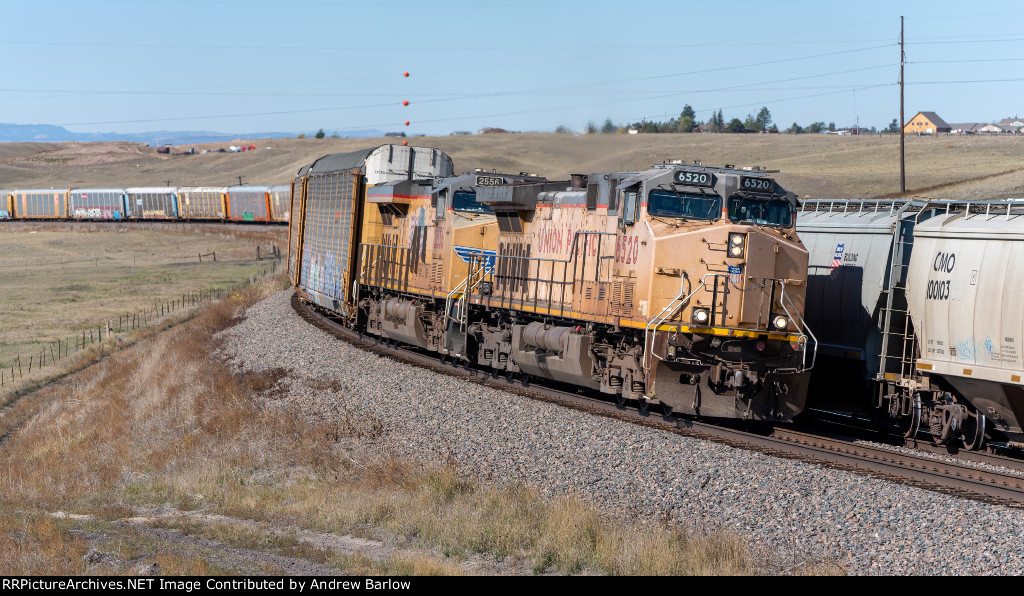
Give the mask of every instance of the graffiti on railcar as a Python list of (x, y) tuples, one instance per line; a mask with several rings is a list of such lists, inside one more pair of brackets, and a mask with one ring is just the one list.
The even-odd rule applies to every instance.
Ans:
[(123, 218), (120, 210), (109, 207), (92, 207), (90, 208), (77, 208), (72, 212), (72, 217), (76, 219), (91, 219), (114, 220), (119, 220)]

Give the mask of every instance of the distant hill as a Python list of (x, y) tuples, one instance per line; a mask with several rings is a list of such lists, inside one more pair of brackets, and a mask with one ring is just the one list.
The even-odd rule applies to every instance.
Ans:
[[(76, 133), (56, 125), (25, 125), (0, 123), (0, 142), (96, 142), (117, 141), (140, 142), (154, 146), (167, 144), (180, 145), (227, 142), (238, 139), (274, 139), (294, 137), (301, 133), (311, 138), (317, 131), (224, 133), (207, 131), (158, 131), (138, 133)], [(367, 130), (325, 131), (328, 136), (335, 134), (343, 138), (374, 138), (383, 136), (384, 132), (376, 129)]]

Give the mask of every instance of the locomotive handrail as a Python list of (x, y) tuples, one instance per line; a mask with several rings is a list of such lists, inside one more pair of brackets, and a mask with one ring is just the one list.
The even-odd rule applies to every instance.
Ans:
[[(648, 340), (650, 329), (652, 325), (656, 328), (669, 317), (672, 316), (687, 304), (694, 294), (706, 286), (706, 279), (709, 275), (718, 276), (714, 273), (708, 273), (701, 277), (701, 283), (689, 294), (684, 298), (682, 298), (685, 291), (685, 284), (688, 278), (681, 276), (681, 285), (679, 295), (665, 306), (661, 312), (650, 320), (645, 326), (644, 341), (644, 366), (645, 374), (650, 368), (649, 356), (653, 355), (660, 360), (665, 360), (658, 355), (654, 353), (653, 343), (648, 350)], [(680, 301), (678, 306), (670, 312), (666, 312), (678, 301)]]
[[(798, 372), (806, 372), (812, 370), (816, 362), (817, 340), (790, 297), (786, 293), (786, 279), (764, 278), (779, 283), (781, 287), (779, 302), (790, 321), (798, 324), (799, 342), (804, 353), (802, 360), (804, 367)], [(693, 295), (701, 289), (707, 286), (706, 277), (711, 276), (719, 277), (717, 273), (708, 273), (701, 277), (701, 283), (684, 298), (686, 277), (682, 279), (679, 294), (657, 315), (650, 320), (645, 327), (644, 344), (645, 351), (644, 360), (644, 368), (649, 370), (650, 364), (649, 354), (663, 361), (665, 360), (653, 350), (653, 342), (650, 342), (650, 349), (648, 349), (650, 331), (652, 327), (656, 330), (665, 320), (674, 315), (689, 302)], [(814, 344), (810, 366), (806, 366), (807, 346), (808, 335)], [(678, 306), (673, 307), (678, 301)], [(785, 303), (789, 302), (789, 308)]]
[[(811, 365), (802, 369), (800, 372), (807, 372), (813, 369), (816, 362), (816, 357), (818, 341), (803, 317), (799, 313), (799, 311), (786, 292), (786, 280), (780, 280), (781, 290), (780, 304), (791, 321), (799, 322), (801, 333), (801, 338), (800, 342), (804, 353), (802, 363), (806, 365), (806, 358), (807, 348), (806, 337), (809, 336), (813, 342), (813, 348)], [(793, 309), (792, 313), (786, 305), (787, 300)]]
[[(481, 261), (490, 255), (484, 255), (482, 253), (471, 253), (471, 260), (468, 274), (460, 283), (447, 294), (446, 298), (443, 328), (447, 330), (453, 297), (461, 292), (460, 296), (457, 300), (462, 301), (465, 305), (466, 300), (466, 296), (470, 294), (474, 288), (482, 282), (486, 276), (486, 267), (481, 266), (475, 269), (472, 265), (479, 265)], [(460, 326), (460, 330), (465, 331), (465, 327), (468, 313), (467, 313), (464, 306), (460, 311), (459, 320)]]
[[(508, 283), (502, 284), (500, 299), (503, 304), (506, 299), (511, 302), (517, 299), (524, 305), (530, 300), (530, 284), (533, 283), (533, 306), (544, 300), (538, 296), (541, 282), (549, 287), (547, 301), (549, 312), (555, 299), (553, 289), (556, 285), (561, 287), (561, 295), (558, 299), (559, 317), (566, 314), (565, 286), (575, 286), (580, 282), (607, 283), (610, 278), (610, 269), (602, 276), (602, 262), (615, 256), (601, 254), (601, 242), (597, 243), (597, 254), (593, 256), (586, 254), (587, 246), (580, 247), (580, 239), (590, 236), (616, 236), (617, 232), (587, 231), (581, 230), (573, 233), (573, 241), (567, 258), (545, 258), (523, 255), (495, 254), (495, 271), (499, 270), (498, 263), (506, 260), (526, 263), (526, 274), (502, 273), (490, 273), (492, 278), (500, 280), (513, 280), (517, 284), (523, 281), (524, 289), (510, 288)], [(531, 264), (536, 262), (538, 273), (542, 264), (551, 263), (550, 279), (542, 279), (538, 277), (530, 277)], [(586, 280), (587, 257), (596, 259), (594, 280)], [(563, 264), (561, 281), (555, 280), (555, 264)], [(477, 257), (489, 257), (479, 250), (470, 249), (468, 254)], [(573, 264), (574, 270), (572, 277), (568, 276), (568, 264)], [(580, 266), (584, 269), (581, 273), (575, 270)], [(575, 293), (575, 288), (570, 295), (570, 299)]]

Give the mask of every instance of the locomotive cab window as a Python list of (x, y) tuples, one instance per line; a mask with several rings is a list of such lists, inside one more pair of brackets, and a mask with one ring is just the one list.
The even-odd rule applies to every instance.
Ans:
[(738, 223), (771, 226), (776, 227), (793, 227), (793, 210), (791, 204), (784, 200), (772, 200), (749, 197), (732, 197), (729, 202), (729, 217), (732, 222)]
[(448, 198), (448, 189), (444, 189), (437, 193), (435, 208), (435, 219), (444, 219), (446, 215)]
[(652, 216), (686, 219), (696, 219), (710, 221), (717, 219), (721, 211), (721, 199), (718, 195), (680, 192), (671, 190), (655, 189), (650, 192), (648, 198), (648, 214)]
[(627, 190), (622, 193), (622, 217), (620, 221), (620, 227), (634, 224), (636, 220), (638, 209), (639, 192), (635, 189), (631, 190)]
[(476, 193), (472, 191), (459, 190), (454, 192), (452, 200), (452, 209), (457, 212), (478, 213), (493, 213), (493, 210), (488, 205), (476, 202)]

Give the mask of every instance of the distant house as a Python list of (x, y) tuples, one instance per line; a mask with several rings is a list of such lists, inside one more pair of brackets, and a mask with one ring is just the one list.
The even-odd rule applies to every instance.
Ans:
[(995, 124), (982, 124), (977, 131), (979, 133), (1001, 133), (1006, 131), (1002, 126)]
[(904, 134), (925, 134), (948, 133), (952, 130), (949, 124), (948, 124), (934, 112), (918, 112), (915, 116), (908, 121), (904, 127)]
[(974, 134), (981, 132), (981, 128), (987, 126), (985, 123), (969, 122), (971, 123), (954, 123), (950, 124), (951, 130), (950, 132), (954, 134)]
[(1019, 119), (1015, 117), (1013, 118), (1007, 118), (1000, 120), (997, 124), (1003, 131), (1020, 133), (1024, 125), (1024, 119)]

